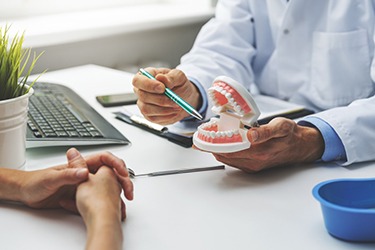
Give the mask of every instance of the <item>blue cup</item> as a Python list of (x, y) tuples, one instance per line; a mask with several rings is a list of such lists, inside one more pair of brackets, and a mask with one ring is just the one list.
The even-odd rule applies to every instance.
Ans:
[(350, 241), (371, 242), (375, 242), (375, 178), (370, 178), (366, 179), (338, 179), (326, 181), (316, 185), (313, 189), (313, 196), (320, 202), (326, 229), (332, 235), (340, 239)]

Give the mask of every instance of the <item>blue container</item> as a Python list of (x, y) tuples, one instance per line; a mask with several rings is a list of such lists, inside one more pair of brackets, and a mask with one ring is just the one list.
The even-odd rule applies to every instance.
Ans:
[(371, 178), (367, 179), (338, 179), (326, 181), (316, 185), (313, 189), (313, 196), (320, 202), (324, 220), (327, 231), (333, 236), (345, 240), (350, 241), (375, 242), (375, 178)]

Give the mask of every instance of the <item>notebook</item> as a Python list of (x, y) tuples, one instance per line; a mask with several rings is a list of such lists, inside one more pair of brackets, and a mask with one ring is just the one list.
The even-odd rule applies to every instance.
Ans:
[[(166, 139), (180, 146), (188, 148), (193, 145), (192, 138), (195, 131), (200, 123), (206, 121), (197, 122), (194, 120), (190, 122), (180, 122), (167, 126), (162, 126), (146, 120), (135, 105), (133, 106), (128, 106), (119, 111), (114, 112), (116, 118), (124, 122)], [(261, 114), (258, 121), (259, 125), (266, 124), (275, 117), (284, 117), (292, 119), (299, 118), (314, 113), (312, 110), (307, 109), (303, 106), (288, 102), (272, 97), (260, 95), (253, 95)]]

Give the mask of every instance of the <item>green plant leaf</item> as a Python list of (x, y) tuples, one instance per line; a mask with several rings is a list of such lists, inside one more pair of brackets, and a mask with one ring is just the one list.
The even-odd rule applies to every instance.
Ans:
[[(34, 52), (31, 60), (31, 48), (23, 49), (24, 33), (21, 35), (16, 34), (11, 40), (9, 34), (10, 26), (7, 25), (3, 28), (0, 27), (0, 100), (5, 100), (17, 97), (26, 94), (32, 86), (36, 80), (35, 80), (29, 84), (28, 88), (24, 88), (36, 64), (43, 52), (38, 55)], [(36, 79), (37, 79), (41, 76), (39, 75)]]

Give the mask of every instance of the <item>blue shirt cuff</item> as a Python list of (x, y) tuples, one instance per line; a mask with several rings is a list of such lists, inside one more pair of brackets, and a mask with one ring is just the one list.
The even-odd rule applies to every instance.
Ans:
[(341, 140), (337, 134), (334, 130), (328, 123), (321, 119), (317, 117), (307, 117), (302, 120), (298, 122), (299, 125), (312, 127), (311, 126), (316, 127), (321, 133), (324, 140), (325, 145), (325, 149), (321, 159), (326, 162), (331, 161), (343, 160), (346, 159), (346, 154), (345, 149)]
[[(202, 99), (202, 103), (200, 107), (197, 111), (201, 114), (204, 119), (207, 111), (208, 105), (208, 100), (205, 89), (204, 88), (201, 84), (196, 81), (190, 79), (190, 80), (197, 88), (199, 92)], [(193, 117), (188, 117), (181, 120), (182, 122), (187, 121), (192, 121), (196, 119)]]

